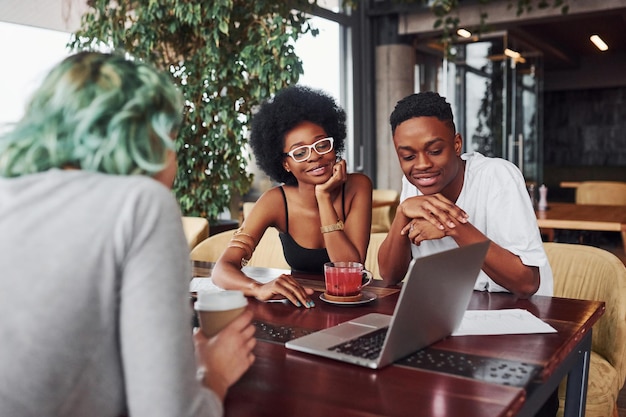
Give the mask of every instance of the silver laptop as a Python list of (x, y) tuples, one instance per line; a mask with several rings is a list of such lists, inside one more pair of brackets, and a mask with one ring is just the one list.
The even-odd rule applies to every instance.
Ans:
[(459, 325), (470, 300), (474, 285), (484, 260), (490, 241), (486, 241), (412, 260), (409, 266), (393, 315), (371, 313), (326, 329), (321, 330), (292, 340), (286, 343), (286, 348), (318, 355), (375, 369), (383, 367), (412, 353), (450, 335)]

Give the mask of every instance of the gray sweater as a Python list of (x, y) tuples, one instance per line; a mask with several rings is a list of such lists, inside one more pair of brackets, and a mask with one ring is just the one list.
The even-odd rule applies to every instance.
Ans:
[(202, 387), (196, 378), (196, 368), (191, 335), (191, 307), (189, 301), (190, 264), (178, 206), (170, 191), (152, 179), (140, 176), (125, 177), (55, 169), (46, 172), (14, 179), (0, 179), (0, 416), (112, 416), (218, 416), (223, 413), (222, 404), (214, 393)]

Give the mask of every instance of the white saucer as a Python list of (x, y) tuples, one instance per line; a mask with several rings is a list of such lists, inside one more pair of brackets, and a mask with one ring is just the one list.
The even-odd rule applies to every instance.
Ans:
[(366, 291), (362, 291), (362, 298), (357, 301), (347, 301), (349, 302), (341, 301), (337, 301), (331, 300), (326, 298), (324, 293), (320, 294), (319, 298), (323, 301), (330, 304), (349, 306), (365, 304), (374, 301), (378, 296), (374, 293)]

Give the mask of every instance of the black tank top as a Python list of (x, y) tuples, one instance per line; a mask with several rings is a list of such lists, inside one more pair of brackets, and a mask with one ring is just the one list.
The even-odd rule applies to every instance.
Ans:
[[(313, 249), (301, 247), (289, 234), (289, 227), (288, 208), (286, 196), (282, 185), (280, 189), (282, 193), (285, 206), (285, 219), (286, 223), (285, 232), (280, 232), (279, 235), (283, 248), (285, 259), (293, 271), (297, 271), (311, 273), (323, 273), (324, 263), (331, 262), (326, 248), (319, 248)], [(342, 211), (343, 219), (345, 222), (345, 182), (342, 188)]]

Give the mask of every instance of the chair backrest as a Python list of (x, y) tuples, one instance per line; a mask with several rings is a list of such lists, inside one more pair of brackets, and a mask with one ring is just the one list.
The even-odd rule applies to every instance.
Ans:
[(371, 231), (372, 233), (381, 232), (387, 232), (391, 225), (397, 207), (399, 203), (399, 192), (392, 189), (372, 189), (372, 220)]
[(291, 269), (289, 265), (285, 259), (282, 244), (279, 237), (279, 233), (277, 229), (270, 227), (265, 232), (263, 236), (257, 245), (248, 265), (253, 266), (258, 266), (285, 269)]
[[(275, 228), (268, 228), (256, 247), (248, 265), (285, 269), (291, 269), (285, 260), (278, 232)], [(196, 246), (191, 252), (190, 257), (193, 260), (216, 262), (227, 247), (236, 230), (229, 230), (209, 237)]]
[(209, 233), (209, 224), (206, 218), (199, 217), (183, 216), (182, 219), (183, 229), (190, 249), (192, 249), (200, 242), (204, 240), (208, 237)]
[(228, 231), (221, 232), (211, 236), (201, 242), (191, 250), (190, 256), (191, 260), (212, 262), (216, 262), (228, 245), (235, 231), (236, 230), (226, 230)]
[(577, 244), (545, 242), (544, 246), (554, 275), (554, 295), (559, 297), (605, 301), (606, 305), (605, 313), (593, 329), (592, 350), (604, 357), (617, 370), (618, 380), (623, 386), (626, 376), (626, 267), (618, 257), (608, 251), (595, 247)]
[(619, 205), (626, 205), (626, 182), (612, 181), (583, 181), (576, 189), (576, 193), (575, 200), (577, 204)]
[(251, 211), (255, 204), (255, 202), (244, 202), (242, 206), (243, 215), (243, 219), (246, 219)]
[(387, 233), (383, 232), (375, 232), (370, 234), (370, 238), (369, 245), (367, 250), (366, 257), (364, 265), (366, 269), (372, 273), (375, 279), (382, 279), (379, 272), (378, 259), (378, 254), (379, 248), (381, 244), (387, 235)]

